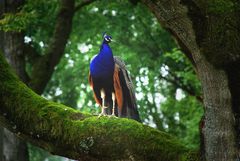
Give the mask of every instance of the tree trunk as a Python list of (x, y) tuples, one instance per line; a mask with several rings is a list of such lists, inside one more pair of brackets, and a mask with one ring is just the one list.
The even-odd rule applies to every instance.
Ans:
[[(1, 43), (3, 47), (3, 50), (8, 61), (16, 72), (17, 74), (23, 82), (27, 83), (27, 79), (28, 79), (27, 75), (25, 71), (25, 63), (23, 51), (23, 39), (24, 37), (22, 33), (10, 32), (5, 32), (7, 33), (2, 33), (2, 37), (1, 38), (3, 43)], [(5, 161), (28, 161), (28, 151), (26, 142), (23, 141), (18, 138), (12, 133), (6, 129), (1, 130), (2, 134), (1, 141), (2, 145), (2, 151), (1, 153), (3, 154), (1, 159)], [(5, 13), (10, 12), (17, 12), (19, 8), (23, 3), (23, 1), (22, 0), (17, 2), (11, 1), (5, 1), (3, 8), (2, 8)]]
[(17, 74), (22, 81), (27, 84), (28, 82), (28, 78), (25, 67), (25, 57), (23, 52), (24, 42), (24, 35), (23, 33), (11, 32), (8, 32), (4, 33), (4, 53), (7, 60), (9, 64), (10, 64)]
[[(162, 0), (150, 1), (152, 0), (143, 0), (143, 1), (155, 15), (161, 24), (169, 30), (178, 41), (182, 49), (186, 55), (191, 61), (195, 67), (203, 88), (204, 102), (205, 111), (203, 131), (205, 159), (208, 161), (235, 161), (237, 158), (237, 153), (234, 123), (234, 115), (232, 109), (232, 100), (234, 99), (230, 90), (229, 83), (229, 74), (226, 72), (225, 67), (238, 59), (240, 51), (239, 48), (240, 41), (239, 32), (239, 24), (237, 24), (239, 16), (239, 10), (236, 9), (238, 3), (234, 3), (227, 1), (211, 1), (173, 0), (166, 1)], [(229, 24), (229, 26), (225, 26), (225, 24)]]
[[(0, 160), (3, 160), (3, 130), (4, 128), (0, 126)], [(0, 52), (3, 52), (3, 45), (4, 47), (3, 40), (4, 42), (3, 33), (4, 35), (3, 31), (0, 30)], [(0, 19), (1, 19), (4, 12), (4, 1), (0, 1)]]
[(4, 160), (3, 157), (4, 159), (3, 150), (3, 129), (5, 128), (1, 127), (0, 128), (0, 160), (4, 161)]
[(3, 138), (3, 153), (4, 157), (3, 160), (6, 161), (25, 161), (29, 160), (28, 156), (28, 152), (27, 145), (25, 141), (21, 140), (17, 137), (13, 133), (6, 129), (4, 129)]
[[(5, 56), (13, 68), (20, 78), (22, 80), (27, 83), (27, 75), (25, 71), (25, 62), (23, 52), (23, 34), (19, 33), (8, 32), (4, 34), (4, 50)], [(22, 161), (27, 161), (28, 159), (28, 153), (27, 144), (23, 141), (16, 137), (16, 136), (6, 129), (3, 130), (4, 133), (3, 136), (3, 150), (4, 160), (7, 161), (17, 161), (15, 160)]]
[(236, 139), (237, 139), (236, 144), (236, 145), (238, 148), (238, 157), (240, 157), (240, 80), (240, 70), (239, 72), (240, 66), (240, 62), (235, 62), (237, 63), (233, 63), (227, 67), (227, 71), (229, 82), (229, 86), (231, 91), (232, 97), (232, 105), (234, 113), (235, 119)]
[(217, 69), (212, 65), (208, 62), (206, 60), (202, 55), (201, 58), (196, 64), (198, 72), (202, 85), (204, 96), (204, 105), (205, 109), (204, 120), (203, 132), (204, 138), (204, 147), (205, 157), (207, 161), (235, 161), (237, 157), (237, 151), (235, 142), (234, 117), (232, 110), (232, 99), (230, 91), (228, 84), (228, 79), (227, 75), (225, 71), (220, 69)]

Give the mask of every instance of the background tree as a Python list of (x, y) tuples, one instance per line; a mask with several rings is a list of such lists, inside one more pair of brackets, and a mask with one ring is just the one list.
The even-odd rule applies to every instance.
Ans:
[[(23, 82), (27, 83), (27, 79), (28, 79), (27, 75), (25, 71), (25, 65), (23, 49), (24, 44), (23, 40), (24, 34), (21, 32), (5, 32), (3, 33), (2, 34), (2, 39), (1, 43), (2, 45), (1, 49), (3, 50), (8, 61), (15, 70)], [(6, 129), (1, 129), (1, 160), (11, 161), (14, 160), (26, 161), (28, 160), (28, 156), (27, 145), (24, 141), (20, 140), (13, 134)], [(1, 1), (1, 16), (2, 18), (2, 14), (9, 13), (14, 14), (18, 13), (20, 9), (23, 5), (24, 1), (19, 1), (14, 3), (10, 1)]]
[(239, 63), (239, 40), (239, 22), (237, 18), (239, 15), (239, 1), (210, 1), (183, 1), (179, 2), (174, 0), (166, 2), (160, 1), (154, 1), (144, 0), (144, 2), (150, 9), (164, 26), (169, 29), (176, 38), (187, 56), (190, 58), (195, 66), (197, 73), (202, 84), (203, 90), (205, 113), (203, 130), (205, 149), (205, 154), (206, 160), (236, 160), (238, 148), (236, 146), (239, 128), (238, 121), (235, 123), (234, 118), (239, 121), (238, 114), (238, 99), (236, 95), (238, 92), (238, 72), (234, 72)]

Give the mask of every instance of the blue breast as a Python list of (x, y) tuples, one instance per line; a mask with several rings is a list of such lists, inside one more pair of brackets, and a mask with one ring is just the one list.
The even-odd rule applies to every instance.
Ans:
[(104, 78), (113, 76), (114, 68), (114, 61), (112, 51), (108, 44), (104, 43), (103, 43), (100, 50), (99, 54), (91, 61), (90, 66), (90, 72), (92, 77), (95, 78)]

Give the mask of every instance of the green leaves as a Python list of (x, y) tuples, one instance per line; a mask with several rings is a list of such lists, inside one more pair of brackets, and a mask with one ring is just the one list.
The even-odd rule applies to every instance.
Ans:
[(207, 10), (210, 13), (219, 14), (224, 13), (228, 13), (233, 11), (234, 9), (234, 5), (235, 5), (234, 3), (238, 4), (236, 3), (238, 2), (234, 2), (231, 0), (209, 0)]
[(4, 18), (0, 20), (0, 30), (2, 30), (6, 32), (10, 31), (14, 31), (19, 32), (25, 30), (27, 30), (26, 29), (36, 17), (36, 15), (34, 11), (29, 13), (21, 11), (15, 14), (11, 13), (4, 14)]

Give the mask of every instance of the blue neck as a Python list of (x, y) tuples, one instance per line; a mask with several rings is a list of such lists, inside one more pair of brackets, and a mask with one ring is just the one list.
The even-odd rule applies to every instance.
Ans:
[(95, 77), (104, 77), (111, 76), (113, 74), (114, 68), (114, 61), (112, 51), (109, 45), (104, 40), (101, 46), (99, 54), (93, 59), (90, 65), (90, 71), (92, 76)]
[(112, 58), (113, 56), (112, 50), (111, 49), (108, 43), (104, 43), (106, 42), (104, 40), (101, 46), (100, 51), (98, 55), (100, 57), (102, 57), (102, 59), (107, 60), (108, 58), (108, 60)]

